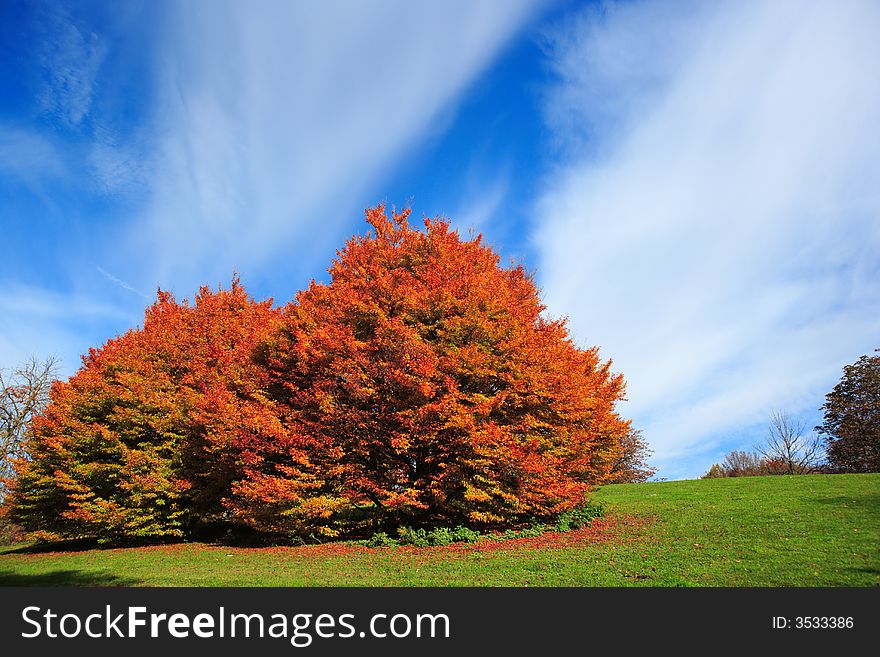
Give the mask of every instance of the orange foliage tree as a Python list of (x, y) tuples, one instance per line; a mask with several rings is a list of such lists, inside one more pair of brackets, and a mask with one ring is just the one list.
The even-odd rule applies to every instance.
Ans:
[(253, 303), (235, 278), (230, 290), (201, 289), (193, 306), (176, 302), (170, 293), (160, 291), (156, 302), (146, 311), (143, 328), (130, 331), (84, 356), (82, 369), (68, 381), (54, 385), (48, 410), (34, 421), (27, 447), (29, 458), (18, 463), (18, 477), (10, 499), (10, 518), (43, 539), (92, 536), (110, 539), (127, 536), (181, 536), (189, 523), (223, 518), (232, 481), (238, 477), (238, 446), (258, 425), (261, 436), (277, 417), (261, 393), (261, 373), (251, 357), (256, 346), (272, 331), (278, 315), (269, 302)]
[(464, 240), (443, 220), (426, 220), (424, 233), (408, 226), (409, 210), (388, 216), (382, 206), (366, 211), (372, 233), (349, 240), (330, 268), (330, 284), (313, 283), (285, 309), (279, 332), (261, 354), (270, 376), (272, 395), (282, 408), (284, 426), (290, 427), (288, 444), (258, 439), (248, 457), (247, 478), (237, 485), (239, 515), (255, 525), (288, 518), (292, 528), (306, 516), (330, 534), (347, 518), (365, 517), (388, 523), (429, 523), (466, 522), (491, 525), (560, 513), (582, 502), (590, 486), (609, 480), (631, 426), (614, 411), (624, 392), (624, 380), (599, 358), (597, 348), (579, 349), (571, 340), (564, 321), (547, 319), (532, 277), (520, 266), (501, 268), (498, 256), (479, 238)]
[(230, 290), (201, 289), (193, 305), (178, 302), (164, 291), (147, 311), (143, 326), (90, 351), (77, 375), (53, 388), (49, 409), (35, 421), (10, 499), (10, 519), (43, 538), (73, 537), (179, 536), (200, 525), (229, 521), (274, 534), (331, 536), (367, 527), (464, 523), (490, 526), (552, 516), (581, 504), (591, 486), (614, 480), (632, 448), (630, 424), (615, 411), (625, 384), (594, 349), (575, 346), (563, 320), (547, 319), (532, 277), (521, 266), (501, 267), (499, 256), (478, 237), (464, 240), (443, 220), (425, 220), (425, 231), (409, 227), (409, 211), (387, 214), (382, 206), (366, 211), (372, 231), (349, 240), (330, 267), (330, 283), (313, 283), (282, 310), (250, 299), (236, 278)]

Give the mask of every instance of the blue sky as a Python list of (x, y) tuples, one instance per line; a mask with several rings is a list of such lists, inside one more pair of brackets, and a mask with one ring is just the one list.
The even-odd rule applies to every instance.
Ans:
[(880, 95), (875, 70), (880, 57), (880, 6), (875, 2), (591, 2), (526, 0), (407, 2), (8, 2), (0, 3), (0, 256), (0, 367), (11, 367), (30, 355), (59, 355), (65, 375), (74, 372), (84, 351), (139, 323), (157, 285), (189, 298), (201, 284), (227, 283), (235, 269), (255, 297), (287, 300), (313, 277), (320, 277), (343, 239), (363, 230), (362, 209), (382, 201), (430, 216), (445, 215), (464, 231), (476, 227), (502, 254), (534, 269), (551, 315), (566, 315), (578, 343), (599, 346), (628, 380), (628, 401), (621, 406), (650, 443), (661, 478), (696, 478), (730, 449), (749, 448), (762, 437), (770, 411), (781, 408), (815, 425), (821, 403), (846, 364), (880, 345)]

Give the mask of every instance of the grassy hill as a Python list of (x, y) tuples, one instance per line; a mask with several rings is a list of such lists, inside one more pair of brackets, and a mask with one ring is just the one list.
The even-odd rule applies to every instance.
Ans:
[(138, 548), (59, 552), (33, 552), (22, 546), (0, 547), (0, 585), (295, 586), (747, 586), (880, 586), (880, 474), (759, 477), (606, 486), (594, 494), (606, 507), (606, 517), (581, 530), (562, 534), (550, 533), (531, 538), (427, 548), (373, 548), (341, 543), (312, 546), (247, 549), (194, 543)]

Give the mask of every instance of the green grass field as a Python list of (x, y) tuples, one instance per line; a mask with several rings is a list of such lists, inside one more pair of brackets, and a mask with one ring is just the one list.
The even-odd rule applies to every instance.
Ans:
[(538, 537), (431, 548), (371, 548), (341, 543), (312, 546), (245, 549), (193, 543), (139, 548), (57, 552), (28, 552), (26, 546), (0, 547), (0, 585), (277, 586), (854, 586), (880, 586), (880, 474), (720, 479), (607, 486), (595, 492), (608, 514), (590, 527), (564, 534), (548, 533)]

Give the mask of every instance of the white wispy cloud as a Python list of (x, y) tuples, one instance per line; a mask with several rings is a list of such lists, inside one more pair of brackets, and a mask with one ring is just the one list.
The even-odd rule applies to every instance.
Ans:
[(127, 316), (114, 306), (77, 293), (64, 293), (40, 287), (25, 285), (7, 281), (4, 285), (4, 293), (0, 298), (0, 315), (36, 318), (57, 318), (61, 317), (80, 318), (119, 318)]
[(46, 36), (42, 46), (40, 57), (44, 72), (44, 82), (40, 94), (42, 110), (55, 118), (67, 127), (75, 127), (82, 123), (89, 113), (92, 103), (96, 79), (108, 51), (107, 45), (93, 32), (85, 30), (71, 19), (69, 11), (64, 4), (51, 2), (43, 5), (44, 28)]
[(30, 188), (36, 188), (50, 181), (65, 177), (68, 169), (64, 156), (52, 141), (31, 130), (8, 124), (0, 123), (0, 176), (8, 176)]
[(634, 2), (591, 9), (552, 36), (550, 52), (561, 81), (548, 97), (547, 114), (560, 142), (569, 144), (538, 205), (536, 243), (541, 252), (540, 275), (552, 311), (570, 316), (574, 331), (583, 342), (598, 343), (629, 381), (626, 411), (633, 415), (669, 472), (695, 476), (712, 450), (736, 429), (763, 421), (770, 409), (784, 407), (795, 413), (815, 409), (839, 376), (842, 365), (877, 346), (880, 332), (880, 87), (876, 83), (876, 62), (880, 60), (880, 5), (854, 0), (834, 3), (754, 2), (698, 3)]
[(150, 300), (150, 296), (135, 288), (128, 283), (116, 277), (99, 266), (96, 266), (96, 270), (109, 281), (123, 289), (137, 295), (146, 300)]
[(469, 192), (465, 197), (469, 200), (460, 202), (460, 210), (453, 214), (455, 224), (465, 230), (473, 229), (478, 232), (486, 229), (502, 208), (509, 192), (509, 183), (506, 177), (502, 176), (490, 180), (481, 186), (478, 192), (476, 184), (470, 187)]
[(136, 324), (136, 315), (100, 300), (96, 296), (75, 292), (61, 292), (7, 280), (0, 282), (4, 294), (0, 296), (0, 368), (13, 368), (34, 355), (40, 359), (55, 355), (60, 361), (59, 375), (71, 375), (79, 365), (81, 356), (91, 347), (101, 345), (108, 337), (107, 326), (116, 326), (118, 331)]
[[(68, 3), (58, 0), (48, 0), (34, 7), (37, 18), (21, 27), (27, 43), (32, 41), (33, 60), (19, 67), (18, 74), (25, 78), (32, 78), (34, 117), (20, 116), (17, 121), (0, 122), (0, 176), (14, 176), (54, 210), (56, 205), (50, 197), (57, 196), (46, 186), (62, 180), (81, 192), (124, 196), (143, 191), (146, 172), (151, 164), (148, 145), (141, 133), (121, 135), (110, 125), (120, 120), (107, 111), (95, 111), (96, 100), (109, 101), (106, 106), (119, 109), (121, 93), (111, 81), (99, 85), (99, 78), (112, 41), (124, 38), (121, 28), (99, 36), (85, 18), (73, 16)], [(126, 8), (111, 7), (107, 13), (113, 17), (108, 23), (118, 23), (118, 15), (124, 13)], [(142, 29), (142, 25), (129, 18), (128, 22), (136, 29)]]
[(313, 258), (327, 259), (365, 205), (381, 200), (360, 196), (414, 146), (529, 18), (540, 1), (518, 0), (503, 2), (326, 2), (321, 4), (214, 2), (208, 12), (198, 3), (171, 3), (157, 59), (160, 97), (158, 135), (150, 208), (130, 235), (130, 248), (147, 253), (139, 279), (186, 287), (227, 275), (233, 269), (255, 268), (270, 276), (280, 256), (285, 272)]

